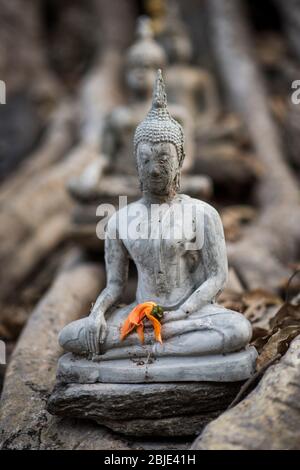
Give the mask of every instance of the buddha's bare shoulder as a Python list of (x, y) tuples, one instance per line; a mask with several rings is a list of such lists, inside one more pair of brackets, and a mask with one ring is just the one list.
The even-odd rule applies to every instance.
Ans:
[(211, 205), (206, 202), (199, 199), (193, 198), (189, 196), (184, 194), (180, 194), (179, 197), (181, 204), (194, 207), (201, 210), (208, 216), (215, 217), (219, 218), (220, 216), (217, 210)]

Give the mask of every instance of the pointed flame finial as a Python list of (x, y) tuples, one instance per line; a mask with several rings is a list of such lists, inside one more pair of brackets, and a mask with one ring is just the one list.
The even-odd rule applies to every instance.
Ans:
[(134, 137), (135, 153), (140, 142), (150, 142), (154, 143), (169, 142), (175, 145), (180, 164), (181, 165), (185, 156), (184, 147), (184, 136), (182, 127), (170, 114), (167, 105), (167, 97), (161, 69), (158, 69), (154, 86), (152, 102), (151, 108), (144, 120), (137, 126)]
[(165, 84), (163, 78), (161, 69), (158, 69), (157, 73), (156, 80), (153, 91), (153, 95), (152, 106), (154, 108), (163, 108), (167, 109), (167, 97), (165, 88)]

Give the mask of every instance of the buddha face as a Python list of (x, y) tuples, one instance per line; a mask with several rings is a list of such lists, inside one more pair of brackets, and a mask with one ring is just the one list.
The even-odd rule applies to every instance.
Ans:
[(157, 195), (166, 195), (175, 190), (175, 182), (179, 173), (180, 168), (176, 149), (175, 145), (171, 143), (159, 143), (155, 144), (146, 142), (142, 142), (138, 145), (137, 152), (137, 163), (139, 178), (143, 192), (146, 192)]
[(130, 64), (127, 70), (126, 77), (127, 84), (129, 88), (138, 94), (150, 94), (154, 83), (157, 71), (157, 64), (154, 64), (145, 60), (144, 61), (140, 60), (138, 63)]

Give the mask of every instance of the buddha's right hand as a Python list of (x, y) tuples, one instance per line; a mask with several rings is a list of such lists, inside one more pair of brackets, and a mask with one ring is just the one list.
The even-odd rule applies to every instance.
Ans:
[(100, 354), (100, 347), (103, 343), (105, 339), (106, 335), (107, 327), (106, 321), (103, 313), (102, 312), (95, 314), (91, 314), (87, 319), (87, 323), (85, 332), (86, 336), (86, 342), (88, 346), (89, 352), (96, 354)]
[(163, 317), (161, 323), (163, 324), (175, 321), (178, 321), (186, 319), (188, 317), (188, 313), (184, 311), (185, 310), (179, 308), (179, 309), (171, 311), (164, 311)]

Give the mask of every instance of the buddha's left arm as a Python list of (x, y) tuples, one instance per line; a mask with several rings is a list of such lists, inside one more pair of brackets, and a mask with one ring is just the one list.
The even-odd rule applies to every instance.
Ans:
[(222, 289), (226, 283), (228, 271), (227, 257), (223, 226), (218, 212), (210, 206), (204, 210), (204, 238), (202, 250), (202, 262), (198, 270), (204, 270), (205, 276), (205, 280), (184, 303), (181, 308), (187, 313), (191, 313), (196, 311), (205, 305), (214, 301), (217, 295)]

